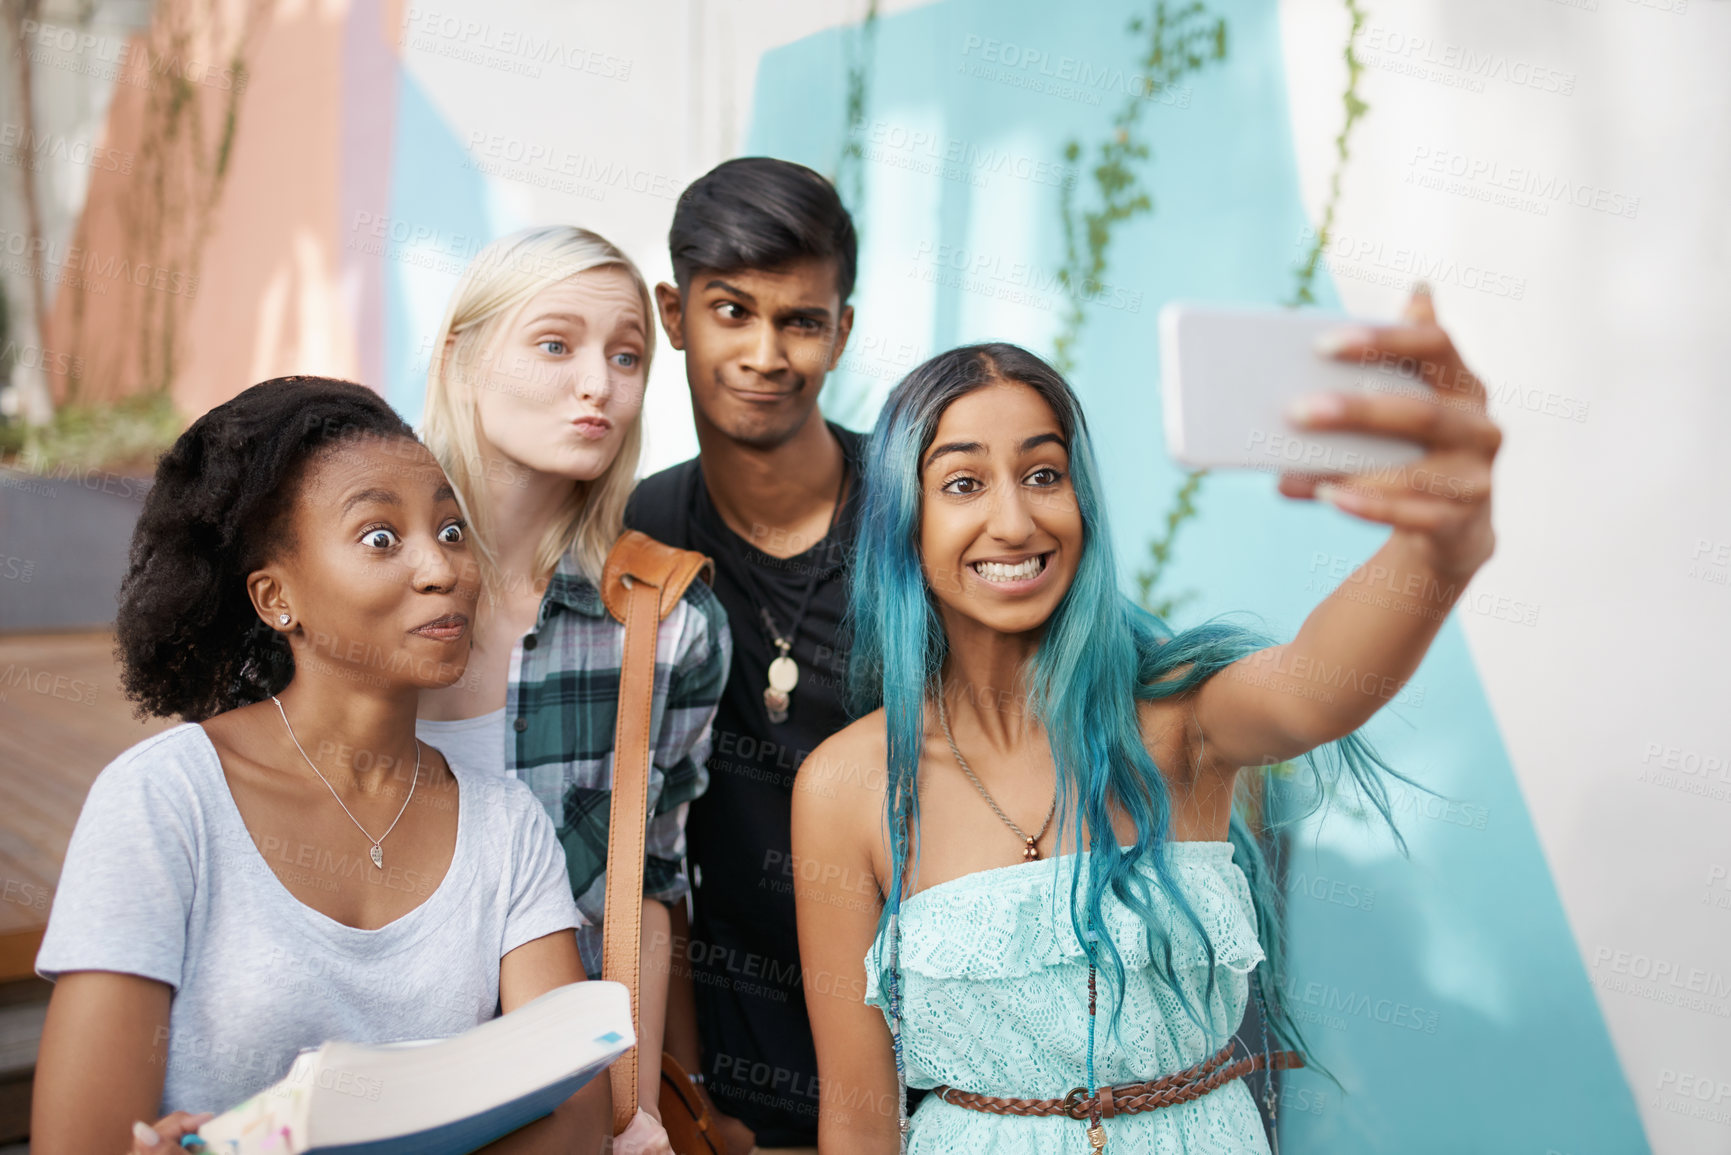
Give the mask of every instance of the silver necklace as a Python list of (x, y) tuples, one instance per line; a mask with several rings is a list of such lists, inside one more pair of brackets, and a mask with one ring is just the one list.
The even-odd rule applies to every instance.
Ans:
[(1054, 816), (1057, 799), (1057, 790), (1055, 781), (1052, 803), (1038, 833), (1034, 835), (1028, 835), (1004, 813), (971, 769), (957, 747), (950, 729), (944, 696), (941, 690), (937, 693), (939, 720), (950, 750), (963, 771), (999, 819), (1024, 842), (1023, 855), (1024, 862), (1038, 860), (1037, 840), (1044, 836)]
[(376, 868), (382, 869), (383, 863), (381, 844), (389, 835), (403, 815), (418, 783), (418, 771), (421, 760), (420, 741), (416, 739), (416, 758), (411, 788), (399, 813), (384, 834), (377, 839), (372, 838), (351, 812), (332, 785), (318, 769), (301, 746), (286, 716), (286, 712), (277, 695), (271, 695), (272, 700), (277, 706), (293, 743), (312, 770), (328, 788), (344, 811), (371, 844), (370, 857)]

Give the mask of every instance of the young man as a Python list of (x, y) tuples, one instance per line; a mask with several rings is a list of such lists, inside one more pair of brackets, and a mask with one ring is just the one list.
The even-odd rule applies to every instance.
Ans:
[(668, 1045), (681, 1059), (696, 1059), (678, 1039), (681, 970), (692, 980), (703, 1075), (732, 1153), (816, 1150), (818, 1115), (817, 1067), (804, 995), (795, 925), (790, 820), (794, 775), (807, 753), (845, 724), (845, 564), (854, 546), (863, 436), (826, 421), (816, 405), (826, 374), (840, 361), (851, 327), (857, 240), (850, 217), (830, 183), (803, 166), (764, 157), (726, 161), (690, 186), (679, 199), (669, 239), (676, 283), (656, 286), (657, 304), (669, 343), (684, 352), (700, 456), (643, 481), (630, 500), (626, 524), (669, 544), (705, 552), (717, 562), (715, 589), (728, 614), (734, 639), (733, 665), (715, 719), (708, 792), (691, 804), (686, 830), (694, 909), (689, 947), (675, 940)]

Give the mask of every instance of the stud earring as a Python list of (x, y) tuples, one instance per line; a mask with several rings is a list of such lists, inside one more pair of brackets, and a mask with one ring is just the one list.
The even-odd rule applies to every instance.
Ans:
[(279, 614), (279, 623), (284, 626), (287, 626), (292, 620), (291, 615), (287, 613)]

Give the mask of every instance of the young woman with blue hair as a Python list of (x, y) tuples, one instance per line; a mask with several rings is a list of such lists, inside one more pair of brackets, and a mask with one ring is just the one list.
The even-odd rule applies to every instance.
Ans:
[[(1313, 428), (1393, 434), (1425, 444), (1425, 458), (1394, 476), (1280, 479), (1284, 495), (1319, 499), (1394, 531), (1369, 564), (1410, 578), (1411, 603), (1355, 600), (1344, 582), (1283, 646), (1218, 621), (1175, 634), (1119, 591), (1097, 467), (1076, 395), (1045, 361), (1011, 344), (977, 345), (940, 354), (915, 370), (892, 392), (871, 439), (852, 588), (852, 677), (868, 714), (811, 753), (796, 784), (793, 852), (802, 961), (823, 1086), (820, 1143), (825, 1154), (925, 1153), (1267, 1152), (1263, 1123), (1241, 1076), (1256, 1067), (1296, 1065), (1297, 1055), (1232, 1044), (1250, 999), (1252, 971), (1273, 1044), (1303, 1048), (1280, 993), (1275, 895), (1251, 830), (1233, 805), (1240, 771), (1295, 760), (1321, 780), (1345, 775), (1387, 817), (1386, 768), (1356, 733), (1417, 668), (1455, 597), (1493, 550), (1488, 484), (1501, 433), (1485, 414), (1484, 393), (1417, 292), (1401, 325), (1339, 333), (1329, 352), (1338, 358), (1407, 357), (1434, 390), (1433, 398), (1316, 395), (1293, 418)], [(907, 1087), (933, 1089), (910, 1120), (902, 1110)]]

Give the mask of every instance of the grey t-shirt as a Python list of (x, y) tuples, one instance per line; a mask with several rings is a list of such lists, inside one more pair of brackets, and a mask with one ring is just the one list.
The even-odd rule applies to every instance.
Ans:
[[(581, 924), (552, 825), (532, 791), (521, 781), (452, 768), (458, 784), (458, 827), (453, 858), (443, 881), (391, 866), (388, 840), (383, 871), (373, 866), (360, 832), (345, 846), (255, 845), (235, 804), (215, 750), (201, 726), (185, 723), (132, 747), (102, 771), (91, 788), (74, 831), (35, 970), (48, 980), (70, 971), (97, 970), (137, 974), (174, 986), (162, 1110), (222, 1111), (282, 1078), (298, 1051), (332, 1039), (370, 1043), (453, 1036), (496, 1015), (500, 958), (518, 945)], [(351, 874), (427, 895), (415, 909), (381, 928), (366, 931), (337, 922), (295, 899), (267, 864), (266, 855), (317, 880)]]

